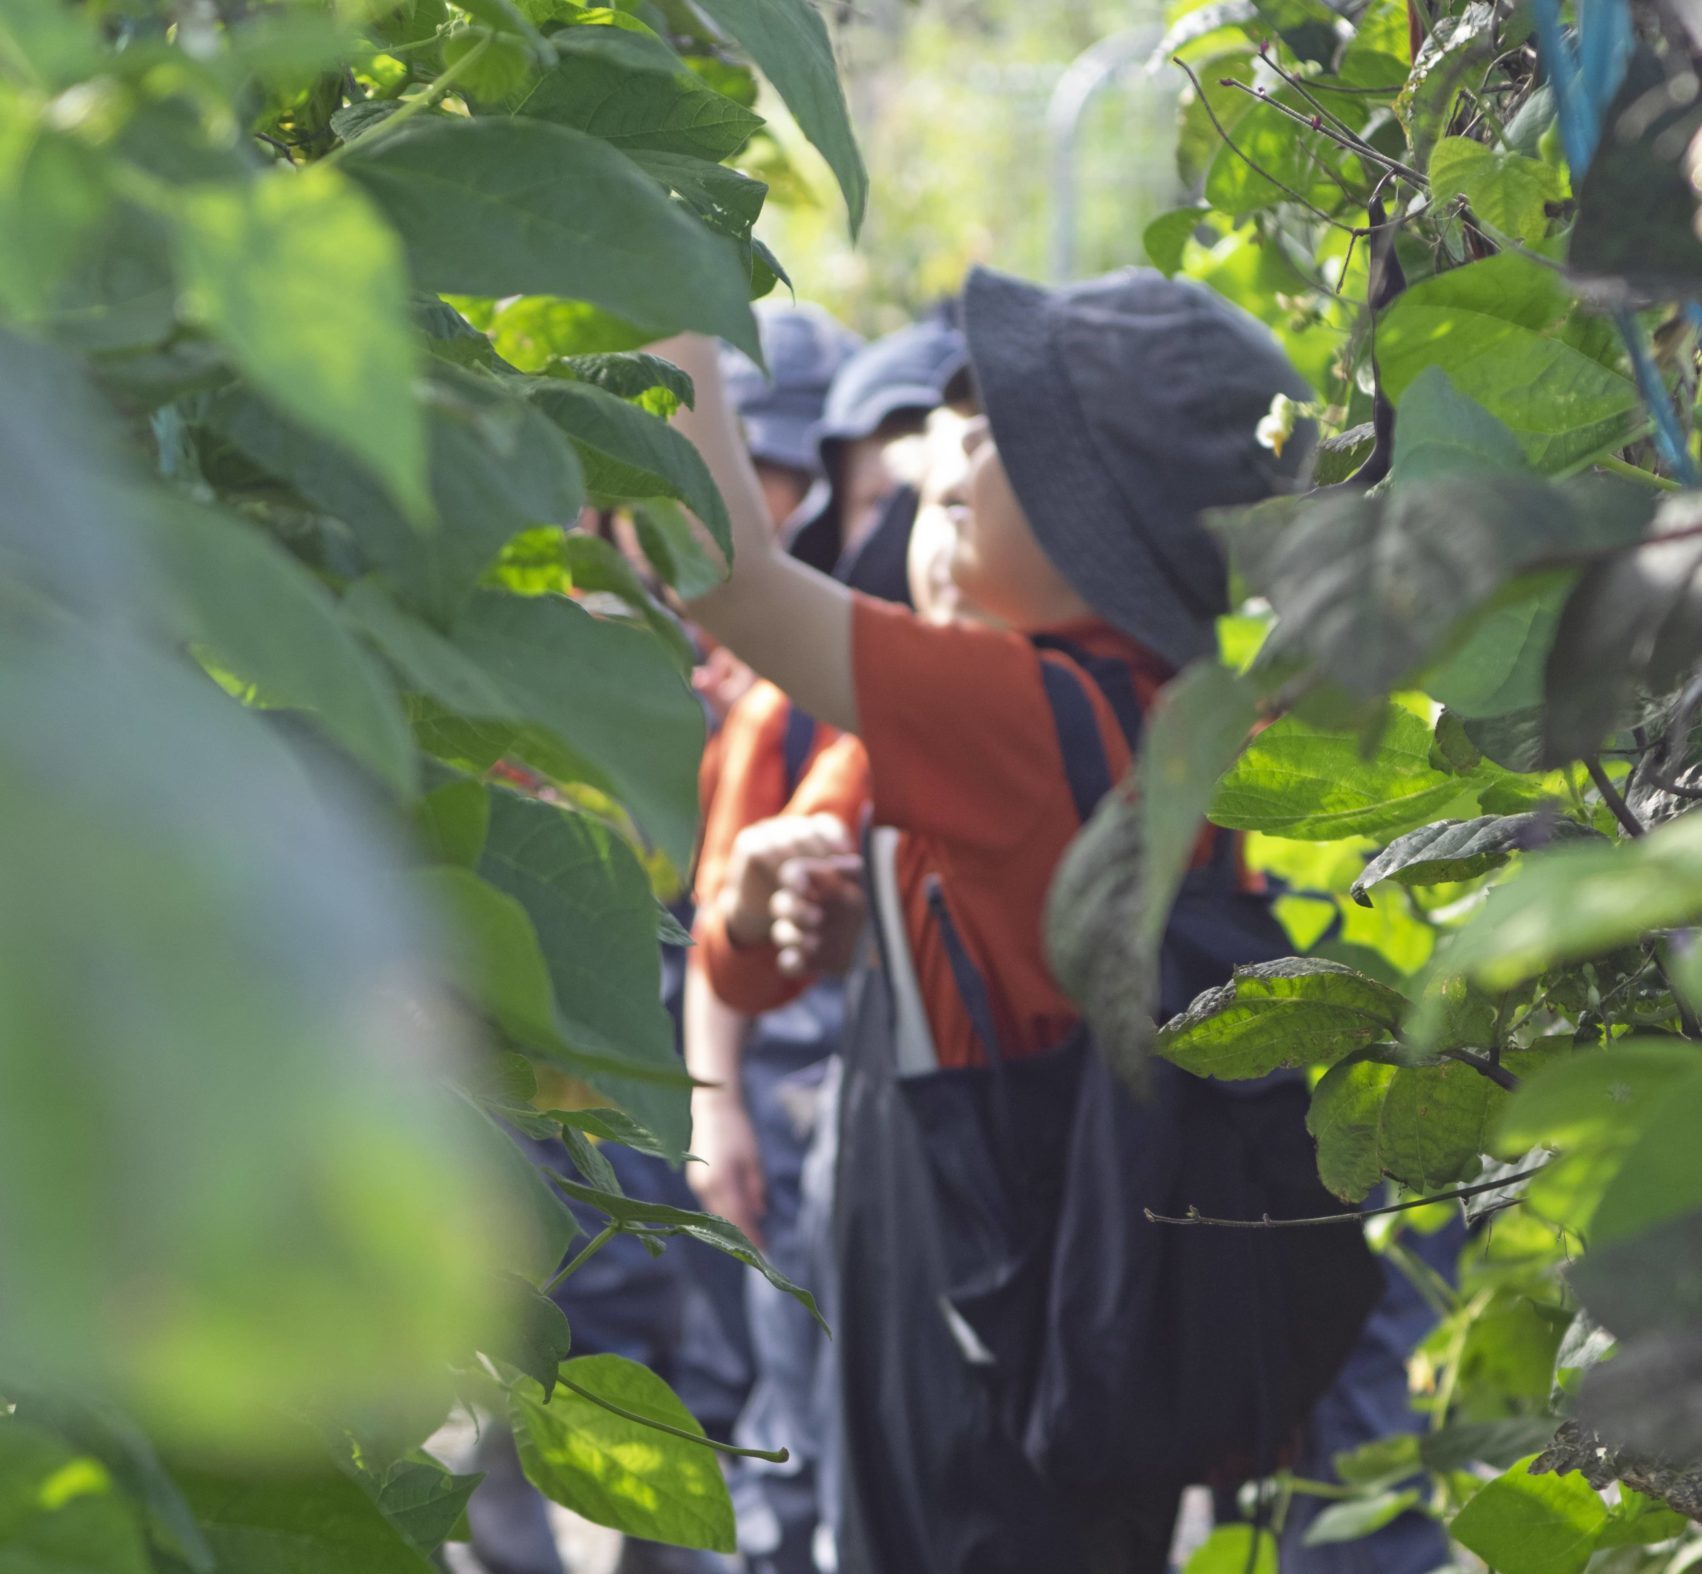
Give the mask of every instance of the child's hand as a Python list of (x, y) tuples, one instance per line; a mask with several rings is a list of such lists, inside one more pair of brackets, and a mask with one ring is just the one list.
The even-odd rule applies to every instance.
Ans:
[(743, 829), (735, 840), (718, 900), (733, 945), (746, 948), (766, 943), (770, 939), (771, 904), (779, 888), (781, 867), (792, 858), (828, 858), (853, 854), (851, 838), (843, 823), (830, 814), (806, 816), (782, 816), (758, 822)]
[(838, 854), (826, 857), (791, 857), (780, 867), (777, 891), (770, 902), (770, 941), (779, 949), (778, 967), (785, 976), (796, 978), (849, 972), (868, 911), (862, 877), (862, 859), (855, 855)]
[(764, 1244), (761, 1225), (766, 1212), (765, 1181), (755, 1132), (737, 1086), (699, 1087), (693, 1094), (691, 1151), (704, 1162), (686, 1166), (687, 1179), (702, 1208), (735, 1224), (759, 1249)]

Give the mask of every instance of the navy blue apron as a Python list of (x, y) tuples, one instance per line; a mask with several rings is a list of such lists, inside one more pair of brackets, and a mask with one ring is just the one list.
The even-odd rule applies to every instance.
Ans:
[[(1028, 1574), (1036, 1568), (1162, 1570), (1176, 1497), (1184, 1483), (1265, 1470), (1348, 1351), (1377, 1289), (1376, 1267), (1357, 1230), (1239, 1232), (1152, 1227), (1141, 1212), (1304, 1215), (1338, 1208), (1319, 1183), (1304, 1123), (1305, 1083), (1294, 1076), (1235, 1086), (1208, 1082), (1157, 1063), (1151, 1098), (1137, 1103), (1112, 1076), (1084, 1029), (1045, 1055), (1012, 1060), (999, 1044), (985, 986), (937, 889), (930, 897), (959, 989), (985, 1054), (985, 1066), (899, 1072), (889, 942), (874, 925), (851, 986), (839, 1125), (835, 1204), (843, 1489), (842, 1574)], [(1227, 978), (1234, 965), (1287, 955), (1291, 947), (1262, 897), (1238, 890), (1228, 837), (1218, 856), (1186, 879), (1164, 942), (1162, 1017)], [(1043, 671), (1078, 814), (1088, 815), (1111, 783), (1083, 668), (1107, 696), (1135, 747), (1141, 718), (1127, 667), (1066, 648), (1076, 669), (1047, 661)]]

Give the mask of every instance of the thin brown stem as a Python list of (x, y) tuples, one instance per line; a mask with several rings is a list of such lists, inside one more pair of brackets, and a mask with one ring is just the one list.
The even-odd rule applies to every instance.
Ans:
[(1418, 172), (1351, 136), (1344, 136), (1325, 124), (1321, 113), (1314, 119), (1273, 97), (1265, 90), (1229, 77), (1221, 78), (1221, 85), (1235, 87), (1256, 100), (1276, 110), (1298, 124), (1363, 158), (1412, 183), (1422, 190), (1428, 190), (1428, 181)]
[(1285, 1228), (1355, 1224), (1367, 1219), (1447, 1201), (1460, 1200), (1502, 1189), (1533, 1177), (1547, 1166), (1539, 1165), (1497, 1180), (1479, 1183), (1372, 1209), (1347, 1211), (1343, 1213), (1290, 1219), (1272, 1219), (1267, 1214), (1258, 1219), (1224, 1219), (1201, 1215), (1194, 1208), (1182, 1217), (1170, 1217), (1143, 1210), (1146, 1218), (1153, 1223), (1176, 1225), (1199, 1225), (1233, 1228)]
[(1521, 1079), (1501, 1065), (1495, 1055), (1483, 1056), (1463, 1048), (1451, 1048), (1440, 1051), (1443, 1057), (1468, 1066), (1506, 1090), (1513, 1091), (1519, 1087)]
[(1583, 762), (1592, 781), (1605, 803), (1629, 836), (1636, 838), (1646, 835), (1646, 829), (1642, 822), (1629, 807), (1624, 798), (1608, 777), (1599, 759), (1592, 757)]

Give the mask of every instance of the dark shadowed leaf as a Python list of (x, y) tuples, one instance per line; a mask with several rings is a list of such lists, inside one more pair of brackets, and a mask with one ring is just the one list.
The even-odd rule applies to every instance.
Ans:
[(487, 1342), (485, 1352), (507, 1362), (540, 1384), (547, 1403), (554, 1391), (558, 1366), (569, 1357), (572, 1333), (561, 1309), (528, 1281), (515, 1275), (505, 1276), (503, 1296), (504, 1335), (500, 1341)]
[(1129, 790), (1114, 790), (1097, 809), (1064, 856), (1048, 895), (1045, 923), (1046, 942), (1053, 972), (1092, 1022), (1100, 1045), (1121, 1076), (1137, 1087), (1143, 1084), (1159, 1003), (1158, 950), (1176, 893), (1191, 857), (1212, 786), (1245, 737), (1255, 717), (1250, 684), (1213, 662), (1191, 666), (1166, 692), (1166, 701), (1148, 725)]
[(736, 1226), (715, 1215), (677, 1208), (666, 1204), (633, 1198), (577, 1183), (559, 1175), (554, 1177), (556, 1184), (569, 1198), (597, 1209), (621, 1228), (654, 1235), (684, 1235), (710, 1246), (759, 1271), (770, 1283), (799, 1302), (826, 1330), (812, 1294), (792, 1282), (768, 1261)]
[(483, 1475), (456, 1475), (438, 1465), (417, 1460), (404, 1460), (391, 1467), (378, 1491), (378, 1503), (385, 1516), (417, 1552), (429, 1557), (452, 1534)]
[(1486, 816), (1467, 821), (1441, 821), (1397, 839), (1369, 863), (1350, 889), (1355, 901), (1370, 907), (1368, 889), (1391, 877), (1405, 885), (1423, 885), (1466, 880), (1506, 862), (1516, 853), (1575, 838), (1601, 838), (1593, 828), (1546, 810), (1508, 816)]
[[(1676, 685), (1702, 655), (1702, 539), (1691, 537), (1665, 544), (1652, 540), (1584, 569), (1568, 599), (1555, 634), (1546, 669), (1546, 748), (1550, 760), (1570, 760), (1596, 751), (1605, 736), (1623, 721), (1639, 687), (1658, 693)], [(1653, 538), (1702, 524), (1702, 493), (1685, 493), (1662, 500), (1649, 531)]]

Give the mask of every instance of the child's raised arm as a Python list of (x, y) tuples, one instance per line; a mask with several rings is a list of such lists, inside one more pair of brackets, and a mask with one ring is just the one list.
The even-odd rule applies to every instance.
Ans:
[(734, 568), (728, 581), (690, 603), (693, 619), (819, 720), (846, 731), (856, 731), (857, 722), (852, 664), (852, 598), (846, 587), (789, 556), (775, 540), (756, 475), (725, 392), (714, 343), (698, 335), (682, 335), (653, 347), (693, 377), (696, 408), (679, 410), (674, 423), (697, 446), (726, 503), (732, 525)]

